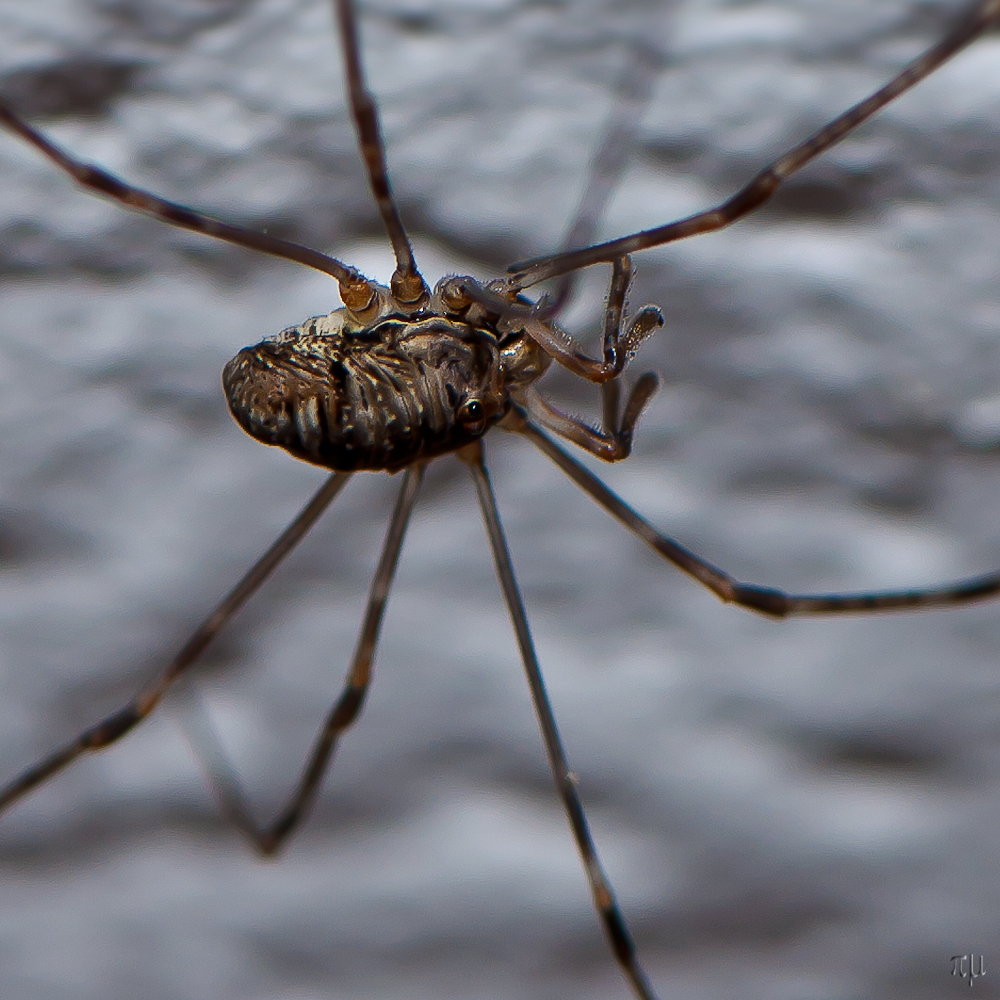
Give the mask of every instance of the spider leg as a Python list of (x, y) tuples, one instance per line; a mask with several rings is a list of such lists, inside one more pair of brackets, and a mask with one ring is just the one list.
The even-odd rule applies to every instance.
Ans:
[(595, 263), (614, 260), (623, 255), (727, 227), (767, 202), (786, 179), (828, 149), (981, 36), (1000, 18), (1000, 0), (978, 0), (950, 33), (910, 63), (888, 83), (870, 96), (856, 104), (763, 169), (733, 196), (715, 207), (684, 219), (587, 248), (516, 263), (509, 266), (508, 286), (513, 292)]
[[(618, 348), (626, 298), (633, 275), (631, 261), (628, 255), (614, 260), (605, 313), (603, 344), (603, 354), (605, 362), (618, 360)], [(613, 432), (618, 429), (620, 414), (620, 383), (616, 378), (601, 384), (603, 426), (606, 430)]]
[(662, 317), (658, 310), (648, 307), (640, 312), (623, 338), (621, 331), (626, 294), (632, 277), (631, 259), (626, 256), (615, 260), (605, 314), (603, 352), (605, 365), (613, 367), (618, 375), (601, 383), (603, 428), (599, 430), (564, 413), (549, 403), (530, 387), (525, 394), (524, 399), (531, 416), (543, 426), (606, 461), (612, 462), (624, 459), (630, 454), (635, 427), (642, 411), (657, 389), (659, 382), (656, 374), (646, 373), (633, 385), (623, 413), (620, 406), (621, 373), (645, 337), (662, 323)]
[(576, 785), (576, 779), (568, 766), (555, 719), (538, 663), (526, 615), (489, 478), (482, 457), (481, 445), (478, 441), (458, 453), (470, 468), (489, 537), (499, 580), (512, 622), (540, 726), (551, 771), (581, 856), (595, 906), (604, 928), (612, 953), (640, 1000), (655, 1000), (655, 995), (638, 960), (634, 941), (616, 900), (613, 889), (602, 869)]
[(0, 100), (0, 124), (27, 141), (59, 168), (88, 190), (111, 198), (126, 207), (151, 215), (177, 227), (200, 233), (249, 249), (302, 264), (333, 276), (344, 286), (352, 287), (362, 280), (356, 271), (333, 258), (312, 249), (245, 228), (220, 221), (184, 206), (130, 185), (99, 167), (87, 164), (71, 156), (22, 119), (4, 102)]
[(201, 761), (225, 815), (255, 849), (265, 856), (274, 855), (310, 811), (323, 778), (330, 765), (341, 735), (358, 719), (369, 686), (378, 636), (407, 525), (422, 481), (423, 465), (407, 469), (388, 528), (379, 563), (371, 585), (362, 627), (342, 692), (328, 714), (317, 736), (297, 786), (286, 804), (267, 827), (259, 827), (253, 819), (246, 794), (199, 703), (193, 698), (188, 705), (193, 711), (184, 715), (183, 724), (193, 749)]
[(632, 276), (632, 265), (627, 255), (614, 259), (607, 306), (602, 360), (590, 357), (581, 348), (577, 340), (549, 320), (558, 306), (544, 298), (536, 304), (513, 300), (511, 294), (504, 295), (490, 287), (483, 287), (471, 277), (448, 278), (453, 293), (477, 302), (502, 317), (500, 329), (522, 331), (538, 344), (558, 363), (574, 374), (594, 383), (604, 384), (621, 374), (643, 341), (663, 324), (662, 312), (655, 306), (644, 306), (633, 318), (625, 335), (621, 337), (621, 326), (626, 296)]
[(335, 10), (343, 46), (348, 94), (360, 151), (365, 164), (370, 187), (383, 223), (392, 245), (397, 264), (391, 283), (391, 289), (398, 302), (416, 307), (424, 302), (428, 294), (427, 286), (417, 270), (410, 243), (404, 229), (390, 187), (377, 107), (364, 79), (356, 18), (351, 0), (335, 0)]
[[(577, 341), (558, 327), (530, 315), (524, 323), (524, 330), (557, 361), (570, 371), (592, 382), (605, 384), (615, 379), (622, 373), (645, 339), (664, 324), (662, 313), (656, 306), (644, 306), (632, 320), (625, 335), (621, 333), (626, 296), (633, 274), (630, 258), (625, 255), (614, 259), (606, 309), (603, 343), (603, 360), (599, 361), (588, 356), (580, 350)], [(617, 418), (606, 427), (613, 429), (617, 422)]]
[(785, 593), (779, 590), (741, 582), (685, 548), (656, 529), (579, 462), (520, 414), (515, 412), (506, 419), (504, 427), (527, 437), (593, 499), (661, 556), (706, 587), (726, 603), (734, 603), (767, 616), (782, 618), (804, 615), (902, 611), (956, 605), (1000, 596), (1000, 572), (989, 573), (940, 587), (903, 591), (814, 595)]
[[(661, 314), (648, 308), (640, 311), (623, 341), (621, 334), (626, 295), (632, 279), (632, 267), (630, 258), (625, 256), (614, 260), (605, 315), (603, 345), (604, 360), (615, 363), (620, 376), (644, 339), (664, 322)], [(605, 433), (613, 438), (618, 448), (613, 459), (627, 457), (630, 453), (634, 429), (642, 410), (658, 387), (658, 377), (651, 372), (641, 377), (632, 389), (623, 414), (620, 407), (620, 379), (616, 377), (601, 384), (602, 416)]]
[[(524, 396), (528, 411), (541, 425), (607, 462), (619, 461), (630, 456), (635, 427), (642, 410), (658, 388), (659, 380), (655, 373), (645, 373), (637, 382), (630, 393), (623, 415), (617, 418), (618, 380), (602, 384), (602, 391), (614, 386), (614, 394), (611, 403), (615, 408), (615, 416), (620, 422), (600, 430), (564, 413), (549, 403), (536, 392), (530, 389)], [(605, 397), (606, 406), (609, 400)]]
[(83, 754), (103, 749), (116, 741), (151, 713), (175, 680), (194, 664), (221, 629), (243, 606), (312, 527), (350, 478), (350, 473), (333, 473), (320, 489), (267, 551), (207, 617), (158, 678), (146, 686), (125, 706), (84, 731), (73, 740), (31, 767), (0, 790), (0, 814), (28, 792), (63, 769)]

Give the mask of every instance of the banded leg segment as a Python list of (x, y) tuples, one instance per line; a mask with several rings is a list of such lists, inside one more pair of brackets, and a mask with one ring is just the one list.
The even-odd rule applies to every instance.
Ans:
[(312, 527), (350, 478), (350, 473), (334, 473), (267, 551), (211, 613), (156, 680), (144, 688), (126, 706), (85, 730), (73, 740), (24, 772), (0, 791), (0, 814), (28, 792), (62, 770), (83, 754), (103, 749), (118, 740), (151, 713), (171, 685), (195, 663), (221, 629), (244, 605)]
[(309, 248), (242, 227), (220, 221), (189, 208), (128, 184), (101, 168), (78, 160), (53, 143), (19, 116), (4, 102), (0, 100), (0, 124), (27, 141), (59, 168), (87, 190), (111, 198), (125, 207), (150, 215), (179, 228), (200, 233), (238, 246), (302, 264), (333, 276), (346, 288), (354, 287), (361, 279), (356, 271), (333, 258)]
[(710, 590), (724, 602), (736, 604), (770, 617), (785, 618), (805, 615), (903, 611), (949, 606), (994, 598), (1000, 594), (1000, 572), (989, 573), (944, 586), (903, 591), (880, 591), (867, 593), (807, 594), (789, 594), (779, 590), (741, 582), (690, 551), (657, 530), (580, 463), (520, 414), (513, 414), (504, 421), (503, 427), (527, 437), (602, 507), (660, 555)]
[(365, 164), (370, 187), (385, 229), (392, 245), (397, 264), (391, 283), (392, 293), (400, 303), (417, 307), (426, 300), (428, 290), (416, 267), (410, 243), (403, 226), (391, 191), (377, 107), (365, 81), (355, 14), (351, 0), (334, 0), (335, 11), (343, 47), (348, 94), (360, 151)]
[(837, 143), (883, 108), (975, 41), (1000, 20), (1000, 0), (979, 0), (969, 8), (953, 30), (909, 64), (888, 83), (869, 97), (859, 102), (767, 166), (731, 197), (715, 207), (675, 222), (629, 235), (591, 247), (509, 265), (508, 287), (514, 292), (595, 263), (611, 261), (626, 254), (725, 228), (755, 210), (769, 200), (785, 180)]
[(489, 537), (500, 584), (513, 625), (555, 784), (568, 817), (573, 836), (579, 850), (594, 902), (614, 957), (640, 1000), (656, 1000), (655, 995), (639, 962), (634, 941), (616, 900), (613, 889), (602, 869), (576, 785), (576, 780), (569, 768), (535, 652), (526, 615), (488, 475), (482, 460), (481, 445), (477, 441), (458, 454), (470, 467)]
[(274, 855), (309, 812), (332, 760), (341, 735), (358, 719), (368, 690), (379, 632), (406, 530), (422, 481), (423, 469), (421, 465), (407, 469), (388, 528), (381, 555), (370, 589), (363, 623), (342, 692), (330, 710), (317, 736), (295, 791), (273, 821), (266, 827), (258, 826), (252, 816), (247, 797), (239, 780), (204, 713), (196, 701), (191, 702), (192, 711), (183, 720), (192, 747), (199, 758), (225, 815), (255, 849), (265, 856)]

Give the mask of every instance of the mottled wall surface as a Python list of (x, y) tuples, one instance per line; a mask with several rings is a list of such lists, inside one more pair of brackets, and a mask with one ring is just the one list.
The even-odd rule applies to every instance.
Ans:
[[(526, 443), (495, 434), (487, 451), (546, 675), (599, 844), (661, 998), (942, 998), (965, 986), (950, 976), (950, 955), (974, 950), (995, 961), (1000, 932), (1000, 610), (995, 604), (938, 614), (777, 624), (723, 606), (636, 543)], [(109, 753), (80, 763), (0, 820), (0, 996), (20, 1000), (626, 997), (606, 952), (544, 758), (468, 480), (448, 458), (433, 466), (402, 560), (367, 712), (347, 739), (313, 818), (278, 862), (259, 863), (220, 820), (169, 706)], [(664, 377), (629, 463), (601, 471), (626, 498), (676, 538), (746, 580), (805, 591), (916, 586), (1000, 567), (1000, 43), (986, 39), (805, 172), (768, 208), (733, 230), (640, 256), (632, 304), (660, 303), (667, 323), (635, 363)], [(15, 772), (124, 700), (157, 669), (319, 484), (322, 473), (248, 440), (226, 414), (218, 373), (238, 347), (338, 304), (329, 278), (176, 231), (81, 193), (22, 143), (0, 135), (0, 778)], [(818, 0), (535, 3), (378, 1), (361, 9), (365, 59), (383, 114), (393, 180), (425, 274), (497, 275), (506, 263), (558, 247), (609, 121), (634, 114), (634, 144), (600, 232), (607, 237), (684, 215), (731, 193), (766, 160), (878, 85), (943, 29), (956, 4), (925, 0)], [(0, 89), (66, 147), (168, 197), (321, 248), (382, 277), (391, 266), (354, 150), (329, 9), (322, 1), (0, 0)], [(265, 816), (286, 794), (347, 664), (395, 484), (365, 475), (211, 651), (197, 686)], [(601, 317), (604, 269), (593, 269), (567, 322), (592, 335)], [(557, 375), (550, 393), (573, 411), (596, 413), (596, 393)], [(649, 85), (649, 104), (618, 104), (629, 66)], [(989, 974), (975, 995), (1000, 995)]]

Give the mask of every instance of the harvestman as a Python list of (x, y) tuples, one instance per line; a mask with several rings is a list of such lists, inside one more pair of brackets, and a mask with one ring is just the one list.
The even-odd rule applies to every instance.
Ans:
[[(954, 29), (884, 86), (769, 165), (722, 205), (676, 222), (597, 245), (513, 265), (507, 277), (484, 284), (470, 277), (445, 277), (431, 292), (421, 277), (391, 193), (376, 106), (365, 84), (352, 0), (335, 0), (350, 106), (371, 189), (395, 255), (396, 268), (388, 288), (370, 280), (342, 262), (308, 248), (216, 220), (128, 185), (99, 168), (74, 160), (0, 102), (0, 121), (86, 188), (174, 225), (320, 270), (338, 280), (343, 307), (244, 349), (224, 368), (223, 384), (236, 421), (252, 436), (333, 473), (281, 536), (205, 620), (158, 678), (121, 709), (21, 774), (0, 792), (0, 812), (84, 753), (108, 747), (144, 718), (322, 515), (354, 471), (403, 471), (402, 482), (371, 588), (360, 634), (342, 694), (327, 716), (296, 789), (273, 823), (261, 829), (252, 820), (236, 776), (206, 733), (199, 739), (223, 810), (261, 854), (274, 854), (309, 811), (341, 735), (358, 717), (368, 688), (379, 630), (404, 535), (427, 462), (454, 451), (468, 466), (477, 490), (504, 598), (512, 620), (549, 761), (612, 952), (638, 997), (654, 998), (623, 916), (601, 867), (549, 703), (479, 441), (495, 425), (528, 438), (586, 492), (655, 551), (725, 600), (772, 617), (935, 607), (989, 598), (1000, 593), (1000, 571), (931, 590), (855, 594), (795, 595), (739, 582), (657, 531), (544, 432), (549, 431), (610, 462), (628, 458), (638, 417), (658, 386), (655, 374), (640, 376), (621, 405), (619, 380), (641, 343), (663, 323), (658, 309), (647, 305), (626, 323), (625, 308), (633, 252), (726, 227), (768, 201), (783, 181), (1000, 22), (1000, 0), (976, 2)], [(612, 264), (601, 358), (590, 357), (554, 321), (573, 272), (598, 262)], [(602, 427), (593, 428), (556, 410), (533, 387), (553, 361), (602, 388)], [(522, 291), (554, 277), (564, 279), (555, 298), (530, 302)]]

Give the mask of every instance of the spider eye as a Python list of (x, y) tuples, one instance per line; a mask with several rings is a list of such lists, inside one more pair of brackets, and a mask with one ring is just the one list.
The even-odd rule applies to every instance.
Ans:
[(465, 402), (459, 410), (458, 415), (459, 419), (463, 422), (475, 422), (481, 420), (484, 414), (482, 405), (480, 401), (476, 399), (472, 399)]

